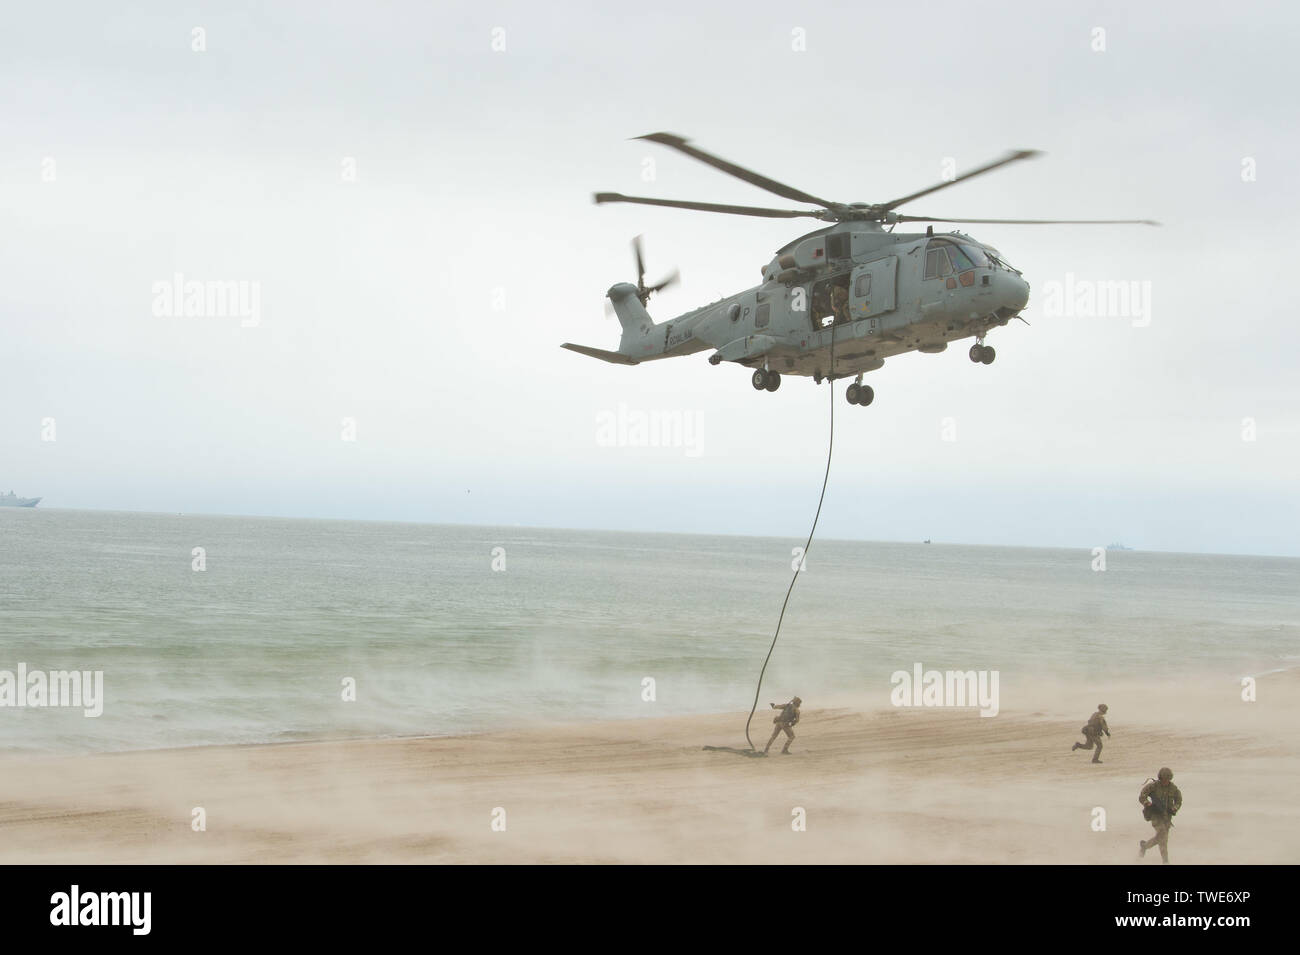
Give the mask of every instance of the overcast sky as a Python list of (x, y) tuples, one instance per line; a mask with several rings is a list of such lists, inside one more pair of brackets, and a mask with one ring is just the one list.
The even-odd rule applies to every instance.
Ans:
[[(962, 170), (1024, 146), (1046, 154), (929, 197), (902, 211), (946, 217), (1158, 218), (1164, 227), (969, 226), (1022, 270), (1033, 288), (1026, 318), (992, 333), (996, 364), (972, 365), (963, 342), (939, 355), (905, 354), (868, 376), (877, 400), (864, 410), (837, 399), (835, 457), (820, 533), (835, 537), (1088, 547), (1113, 542), (1164, 550), (1299, 554), (1300, 403), (1296, 249), (1296, 6), (1292, 4), (654, 3), (600, 9), (562, 3), (48, 3), (15, 6), (0, 37), (0, 322), (0, 490), (45, 497), (43, 506), (803, 536), (817, 500), (827, 440), (827, 387), (789, 376), (778, 394), (754, 392), (746, 369), (696, 356), (633, 367), (611, 366), (558, 348), (564, 340), (614, 349), (620, 328), (601, 306), (607, 287), (636, 278), (628, 240), (644, 232), (651, 280), (678, 266), (684, 280), (649, 303), (658, 321), (754, 284), (776, 248), (818, 224), (591, 203), (594, 190), (789, 208), (792, 204), (634, 136), (664, 129), (775, 178), (838, 201), (883, 201), (939, 181), (949, 158)], [(1150, 283), (1150, 319), (1047, 314), (1044, 290), (1070, 280)], [(155, 287), (184, 280), (244, 282), (258, 293), (258, 317), (158, 315)], [(601, 421), (676, 414), (689, 428), (678, 448), (601, 441)]]

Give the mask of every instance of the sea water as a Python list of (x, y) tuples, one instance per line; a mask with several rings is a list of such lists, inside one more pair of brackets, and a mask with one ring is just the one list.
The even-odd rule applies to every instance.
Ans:
[[(0, 749), (67, 752), (350, 737), (459, 734), (547, 721), (581, 721), (748, 710), (803, 540), (769, 538), (57, 510), (0, 509), (0, 669), (103, 671), (103, 713), (93, 718), (74, 708), (0, 707)], [(1093, 551), (815, 540), (791, 596), (759, 705), (797, 693), (809, 702), (852, 696), (888, 705), (891, 673), (914, 667), (992, 671), (1073, 679), (1092, 685), (1131, 675), (1175, 680), (1180, 672), (1220, 671), (1226, 680), (1294, 665), (1300, 633), (1300, 559), (1109, 551), (1102, 571)]]

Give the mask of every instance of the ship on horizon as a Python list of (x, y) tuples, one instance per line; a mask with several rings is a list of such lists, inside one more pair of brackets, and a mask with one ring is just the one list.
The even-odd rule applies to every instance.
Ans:
[(23, 507), (34, 507), (39, 503), (42, 498), (38, 497), (34, 498), (25, 498), (17, 497), (11, 489), (7, 494), (0, 495), (0, 506)]

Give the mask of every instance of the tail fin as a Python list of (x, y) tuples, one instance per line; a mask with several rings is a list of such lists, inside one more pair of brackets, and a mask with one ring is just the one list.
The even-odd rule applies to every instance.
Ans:
[(628, 283), (619, 283), (610, 288), (607, 294), (611, 301), (614, 311), (622, 326), (624, 341), (631, 335), (639, 338), (655, 324), (637, 296), (637, 287)]
[(610, 351), (565, 342), (562, 347), (590, 357), (617, 364), (636, 365), (640, 360), (631, 356), (647, 351), (643, 347), (645, 339), (654, 327), (654, 323), (638, 297), (638, 287), (627, 283), (619, 283), (610, 288), (607, 294), (623, 329), (618, 351)]

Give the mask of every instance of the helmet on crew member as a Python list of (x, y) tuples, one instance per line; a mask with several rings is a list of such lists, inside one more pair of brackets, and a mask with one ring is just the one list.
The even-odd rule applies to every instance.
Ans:
[(1171, 781), (1173, 776), (1172, 770), (1167, 767), (1163, 767), (1158, 772), (1157, 777), (1160, 781), (1167, 782)]
[(1102, 703), (1098, 705), (1098, 711), (1105, 714), (1108, 710), (1107, 704)]

